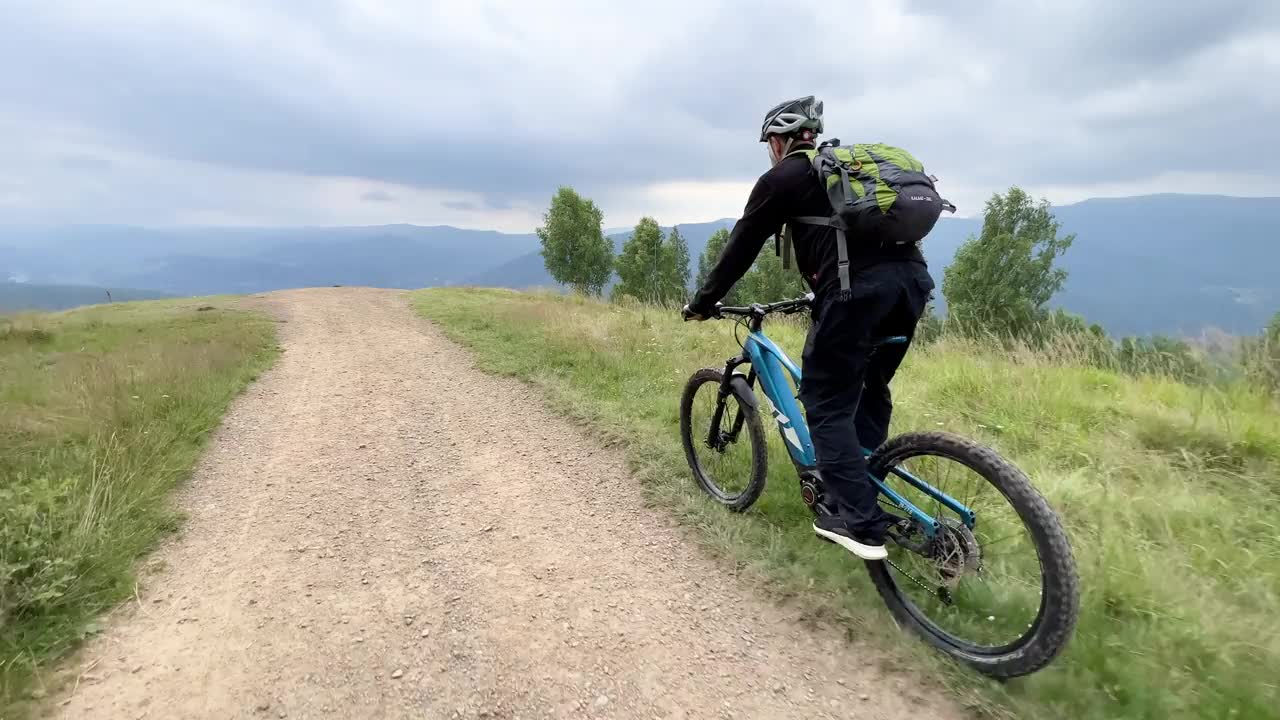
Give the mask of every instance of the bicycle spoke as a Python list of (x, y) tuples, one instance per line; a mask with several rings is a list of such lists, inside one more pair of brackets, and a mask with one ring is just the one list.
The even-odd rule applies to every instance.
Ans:
[(1023, 536), (1026, 533), (1012, 533), (1014, 534), (1007, 535), (995, 540), (984, 540), (980, 538), (983, 548), (988, 548), (994, 545), (1005, 542), (1011, 539)]
[[(1079, 607), (1078, 576), (1061, 522), (1020, 472), (991, 449), (947, 432), (910, 432), (891, 439), (872, 455), (877, 479), (900, 500), (878, 499), (879, 505), (894, 521), (886, 562), (866, 564), (878, 589), (897, 620), (925, 635), (934, 646), (994, 677), (1015, 677), (1036, 671), (1055, 658), (1076, 622)], [(717, 369), (696, 372), (681, 399), (682, 437), (697, 481), (717, 502), (742, 512), (760, 497), (769, 455), (776, 451), (784, 458), (789, 448), (776, 432), (766, 432), (757, 404), (746, 398), (739, 404), (739, 385), (720, 398), (724, 377)], [(724, 316), (734, 317), (753, 333), (759, 333), (765, 316), (773, 312), (791, 312), (808, 306), (811, 298), (774, 304), (719, 308)], [(1063, 593), (1056, 603), (1046, 603), (1043, 594), (1048, 586)], [(723, 404), (715, 428), (711, 425), (718, 401)], [(696, 431), (710, 442), (692, 443)], [(886, 471), (899, 468), (913, 480)], [(743, 361), (732, 360), (727, 373)], [(746, 417), (748, 433), (738, 427)]]
[[(696, 436), (702, 439), (695, 444), (695, 455), (704, 475), (727, 496), (731, 497), (743, 491), (750, 478), (750, 442), (742, 436), (741, 428), (737, 437), (731, 437), (730, 433), (745, 420), (743, 408), (738, 403), (736, 396), (727, 397), (717, 426), (712, 425), (719, 402), (719, 385), (709, 381), (699, 388), (692, 404), (690, 421)], [(711, 438), (713, 443), (706, 442), (705, 438)]]
[[(891, 568), (904, 579), (897, 586), (927, 617), (945, 631), (982, 646), (999, 646), (1014, 641), (1034, 622), (1040, 589), (1038, 561), (1020, 518), (997, 489), (964, 464), (942, 456), (928, 455), (907, 458), (900, 466), (907, 472), (957, 500), (980, 517), (978, 534), (968, 530), (961, 517), (947, 507), (935, 493), (928, 493), (893, 475), (885, 481), (915, 505), (932, 510), (934, 519), (942, 525), (932, 541), (924, 543), (922, 554), (894, 543), (890, 550)], [(987, 552), (993, 545), (1002, 551)]]

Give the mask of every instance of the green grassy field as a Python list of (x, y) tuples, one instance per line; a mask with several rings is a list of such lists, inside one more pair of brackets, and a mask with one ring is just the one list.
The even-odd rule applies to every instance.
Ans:
[(0, 317), (0, 718), (25, 697), (39, 697), (45, 690), (41, 670), (96, 629), (94, 617), (134, 592), (134, 562), (176, 526), (179, 517), (167, 499), (170, 491), (189, 474), (204, 442), (232, 398), (275, 357), (274, 324), (263, 315), (232, 309), (221, 298), (107, 305), (56, 314)]
[[(430, 290), (415, 294), (417, 308), (475, 353), (485, 370), (531, 380), (560, 411), (592, 426), (605, 442), (623, 445), (650, 497), (685, 521), (705, 544), (724, 559), (726, 572), (753, 573), (775, 597), (806, 604), (815, 617), (838, 620), (854, 635), (885, 647), (894, 662), (943, 683), (979, 716), (1069, 718), (1259, 718), (1280, 716), (1280, 633), (1274, 616), (1280, 596), (1280, 415), (1274, 401), (1245, 387), (1191, 387), (1165, 378), (1125, 376), (1072, 363), (1070, 351), (998, 353), (951, 338), (913, 351), (895, 383), (894, 431), (944, 428), (989, 444), (1023, 468), (1067, 523), (1083, 583), (1081, 618), (1070, 647), (1049, 669), (1000, 685), (939, 658), (895, 627), (862, 569), (835, 549), (814, 540), (781, 441), (770, 427), (770, 488), (748, 513), (735, 516), (714, 505), (695, 488), (680, 446), (677, 407), (684, 382), (697, 367), (719, 366), (737, 350), (731, 323), (681, 323), (673, 311), (495, 290)], [(771, 336), (798, 359), (804, 332), (798, 325), (779, 321), (767, 327)]]

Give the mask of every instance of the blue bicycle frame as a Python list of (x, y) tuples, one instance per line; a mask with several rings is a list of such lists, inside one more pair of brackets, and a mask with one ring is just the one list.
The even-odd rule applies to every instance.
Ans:
[[(794, 464), (800, 472), (812, 472), (817, 466), (816, 455), (807, 424), (797, 399), (792, 393), (784, 371), (798, 387), (802, 378), (801, 369), (770, 339), (759, 328), (753, 328), (743, 344), (744, 357), (731, 360), (725, 374), (727, 379), (738, 364), (749, 362), (753, 368), (748, 383), (753, 379), (759, 380), (771, 412)], [(958, 514), (965, 525), (972, 529), (976, 523), (976, 515), (971, 509), (925, 481), (896, 466), (888, 471)], [(939, 530), (939, 522), (885, 483), (883, 478), (870, 476), (881, 493), (900, 509), (919, 522), (929, 538)], [(892, 337), (878, 341), (877, 345), (905, 343), (906, 337)], [(864, 448), (863, 453), (869, 456), (872, 451)]]

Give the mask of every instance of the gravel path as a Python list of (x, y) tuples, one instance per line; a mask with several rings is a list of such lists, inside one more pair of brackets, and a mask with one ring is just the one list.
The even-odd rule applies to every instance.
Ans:
[(548, 412), (527, 386), (476, 371), (465, 353), (412, 313), (402, 292), (341, 288), (277, 292), (261, 300), (279, 317), (284, 354), (276, 366), (236, 402), (179, 501), (190, 517), (181, 534), (156, 554), (138, 600), (120, 609), (70, 672), (80, 678), (49, 705), (48, 716), (83, 718), (741, 718), (954, 718), (961, 714), (944, 700), (920, 695), (905, 678), (878, 674), (872, 651), (811, 633), (700, 553), (662, 513), (647, 509), (616, 452), (599, 449), (582, 430)]

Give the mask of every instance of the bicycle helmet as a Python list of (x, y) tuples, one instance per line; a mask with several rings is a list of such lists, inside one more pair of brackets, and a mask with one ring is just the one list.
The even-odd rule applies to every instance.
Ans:
[(811, 95), (781, 103), (770, 110), (766, 115), (760, 135), (760, 141), (765, 142), (770, 135), (790, 135), (806, 128), (812, 130), (816, 134), (821, 134), (823, 130), (823, 103)]

